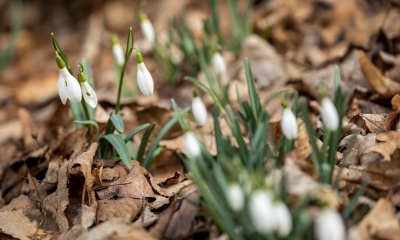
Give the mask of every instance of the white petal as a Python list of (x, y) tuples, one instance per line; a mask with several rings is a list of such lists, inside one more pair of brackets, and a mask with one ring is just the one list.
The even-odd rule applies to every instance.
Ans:
[(149, 96), (153, 95), (154, 87), (154, 83), (151, 75), (147, 69), (144, 63), (143, 62), (139, 64), (138, 63), (137, 76), (137, 80), (139, 88), (141, 91), (145, 96)]
[(274, 204), (276, 214), (278, 221), (278, 225), (276, 231), (278, 236), (282, 238), (283, 238), (287, 237), (290, 233), (292, 229), (292, 218), (291, 214), (289, 210), (285, 204), (281, 202), (277, 202), (279, 203)]
[(66, 77), (67, 85), (68, 90), (71, 97), (70, 100), (74, 100), (73, 99), (77, 100), (77, 102), (81, 102), (82, 95), (81, 88), (78, 81), (70, 74), (68, 73)]
[(123, 65), (125, 61), (125, 56), (122, 48), (120, 44), (117, 44), (113, 45), (112, 49), (113, 55), (115, 59), (120, 66), (124, 66)]
[(194, 115), (196, 120), (199, 124), (199, 125), (203, 126), (206, 124), (207, 118), (207, 110), (205, 106), (199, 97), (195, 97), (192, 102), (192, 111)]
[(85, 100), (88, 104), (90, 107), (94, 109), (97, 105), (97, 96), (93, 89), (91, 87), (88, 83), (87, 81), (82, 83), (81, 84), (82, 94)]
[(327, 209), (328, 210), (324, 210), (316, 217), (314, 227), (314, 235), (316, 240), (344, 240), (345, 238), (345, 226), (342, 218), (340, 214), (335, 210)]
[(67, 100), (67, 99), (71, 99), (71, 97), (67, 88), (66, 83), (66, 77), (69, 73), (65, 66), (63, 69), (59, 69), (59, 70), (58, 89), (60, 98), (63, 104), (65, 105)]
[(201, 151), (200, 145), (197, 138), (196, 137), (193, 133), (189, 132), (185, 133), (183, 141), (183, 146), (186, 153), (190, 158), (195, 158), (199, 156)]
[(244, 196), (243, 192), (241, 188), (238, 184), (233, 184), (229, 186), (227, 190), (227, 199), (231, 207), (234, 211), (239, 211), (243, 208), (244, 202)]
[(253, 224), (257, 232), (263, 235), (267, 233), (272, 232), (277, 227), (276, 215), (273, 207), (271, 198), (267, 192), (259, 190), (252, 194), (248, 205), (249, 209), (249, 213)]
[(290, 108), (285, 108), (283, 111), (281, 121), (281, 128), (284, 135), (288, 140), (296, 139), (298, 134), (298, 129), (297, 120), (294, 114)]
[(141, 30), (147, 41), (151, 42), (152, 44), (155, 40), (155, 32), (152, 24), (148, 19), (141, 22)]
[(335, 106), (329, 99), (329, 98), (326, 97), (322, 99), (321, 104), (321, 113), (323, 122), (327, 129), (331, 131), (336, 131), (339, 125), (339, 118), (337, 110)]
[(216, 72), (220, 74), (225, 73), (226, 69), (225, 61), (224, 60), (220, 53), (214, 53), (212, 59), (212, 64)]

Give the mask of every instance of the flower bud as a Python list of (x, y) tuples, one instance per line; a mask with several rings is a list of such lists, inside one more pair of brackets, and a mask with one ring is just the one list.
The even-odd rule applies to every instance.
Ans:
[(337, 110), (335, 106), (327, 96), (326, 96), (322, 98), (321, 105), (321, 112), (323, 123), (328, 130), (332, 131), (336, 131), (339, 125), (339, 118)]
[(213, 67), (216, 72), (216, 73), (221, 74), (225, 73), (226, 69), (226, 67), (225, 62), (223, 58), (219, 52), (215, 52), (212, 57), (212, 63)]
[(287, 237), (290, 233), (292, 229), (292, 217), (290, 212), (286, 205), (282, 202), (276, 202), (278, 203), (274, 203), (274, 208), (277, 220), (277, 224), (276, 231), (277, 235), (281, 238), (283, 238)]
[(81, 89), (79, 84), (77, 80), (71, 75), (65, 66), (65, 64), (62, 59), (59, 55), (56, 55), (56, 62), (59, 68), (59, 72), (58, 87), (59, 95), (61, 100), (64, 105), (66, 104), (67, 99), (71, 100), (75, 99), (78, 102), (80, 102), (82, 97)]
[(294, 114), (290, 108), (286, 106), (287, 107), (284, 107), (281, 120), (281, 126), (282, 132), (287, 139), (292, 140), (297, 138), (298, 132), (298, 127), (297, 120)]
[(277, 228), (278, 223), (276, 219), (275, 209), (274, 209), (271, 196), (266, 191), (258, 190), (253, 193), (250, 198), (248, 205), (249, 214), (252, 222), (257, 232), (262, 235), (269, 233), (273, 231)]
[(112, 50), (115, 61), (122, 67), (124, 65), (125, 59), (125, 55), (123, 51), (122, 47), (120, 44), (116, 35), (113, 35), (112, 38)]
[(191, 132), (190, 131), (185, 133), (183, 141), (183, 146), (186, 153), (190, 158), (195, 158), (199, 156), (201, 152), (201, 148), (198, 140), (195, 135)]
[(141, 91), (145, 96), (149, 96), (153, 95), (154, 87), (154, 83), (151, 75), (147, 69), (143, 61), (142, 55), (138, 51), (136, 55), (137, 63), (137, 80), (139, 88)]
[(231, 184), (227, 189), (227, 199), (230, 206), (234, 211), (239, 211), (243, 208), (244, 202), (244, 196), (243, 192), (241, 188), (238, 184)]
[(207, 118), (207, 110), (205, 106), (200, 98), (197, 93), (196, 89), (193, 89), (193, 90), (192, 111), (195, 117), (195, 118), (199, 125), (203, 126), (206, 124)]
[(340, 214), (336, 210), (330, 209), (325, 209), (317, 215), (314, 225), (314, 236), (316, 240), (345, 240), (345, 226), (342, 218)]
[(155, 41), (155, 33), (154, 28), (152, 24), (145, 14), (143, 12), (140, 16), (140, 24), (141, 30), (143, 34), (144, 35), (146, 40), (152, 43), (156, 42)]

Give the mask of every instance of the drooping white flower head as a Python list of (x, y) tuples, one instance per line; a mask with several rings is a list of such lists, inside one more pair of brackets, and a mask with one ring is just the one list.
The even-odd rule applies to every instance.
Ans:
[(336, 210), (330, 209), (325, 209), (316, 216), (314, 226), (314, 235), (315, 239), (320, 240), (345, 240), (345, 225), (343, 220), (340, 214)]
[(154, 28), (152, 24), (145, 14), (143, 13), (141, 13), (140, 18), (140, 24), (141, 30), (147, 41), (154, 43), (155, 41), (155, 33)]
[(221, 74), (225, 73), (226, 69), (226, 67), (225, 62), (223, 58), (219, 52), (215, 52), (212, 57), (212, 63), (213, 67), (216, 72), (216, 73)]
[(113, 35), (112, 38), (112, 50), (115, 61), (122, 67), (124, 65), (125, 59), (125, 55), (123, 51), (123, 49), (118, 40), (118, 37), (115, 35)]
[(59, 55), (56, 55), (56, 62), (59, 68), (59, 72), (58, 87), (59, 95), (61, 100), (64, 105), (66, 104), (67, 99), (71, 100), (75, 99), (78, 102), (80, 102), (82, 98), (82, 95), (80, 86), (78, 82), (69, 72), (65, 66), (65, 64), (62, 59)]
[(207, 110), (204, 104), (200, 98), (197, 93), (197, 91), (194, 87), (193, 91), (192, 110), (194, 116), (199, 125), (203, 126), (206, 124), (207, 118)]
[(196, 158), (200, 155), (201, 151), (200, 143), (199, 142), (195, 135), (191, 132), (189, 131), (184, 134), (183, 145), (183, 147), (187, 155), (191, 158)]
[(82, 94), (85, 100), (91, 108), (95, 108), (97, 105), (97, 98), (96, 94), (86, 80), (86, 78), (83, 72), (83, 70), (84, 69), (80, 68), (80, 72), (78, 75), (78, 79), (81, 84), (81, 86)]
[(263, 235), (270, 232), (273, 232), (277, 227), (278, 222), (277, 221), (274, 206), (273, 208), (272, 197), (268, 192), (260, 190), (256, 190), (251, 196), (248, 204), (248, 208), (251, 220), (255, 228), (258, 233)]
[(298, 132), (298, 126), (296, 117), (292, 111), (287, 105), (285, 102), (282, 114), (281, 123), (280, 122), (281, 126), (282, 132), (287, 139), (292, 140), (297, 138)]
[(244, 195), (241, 187), (237, 184), (232, 184), (228, 186), (226, 195), (227, 197), (228, 202), (231, 208), (235, 211), (239, 211), (243, 208), (244, 202)]
[(336, 131), (339, 125), (339, 118), (337, 110), (335, 106), (330, 99), (326, 96), (322, 98), (321, 105), (321, 112), (323, 123), (328, 130), (332, 131)]
[(292, 230), (292, 217), (290, 212), (287, 206), (282, 202), (278, 202), (274, 203), (274, 208), (277, 220), (277, 223), (276, 232), (279, 237), (284, 238), (288, 236)]
[(141, 91), (145, 96), (149, 96), (153, 95), (154, 87), (154, 83), (151, 75), (147, 69), (143, 61), (142, 55), (138, 51), (136, 55), (137, 63), (137, 80), (139, 88)]

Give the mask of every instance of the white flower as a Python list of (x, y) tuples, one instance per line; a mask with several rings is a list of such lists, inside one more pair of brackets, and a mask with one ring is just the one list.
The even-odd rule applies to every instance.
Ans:
[(264, 191), (258, 190), (251, 195), (248, 205), (250, 217), (255, 228), (258, 233), (263, 235), (270, 232), (274, 231), (277, 227), (278, 221), (277, 223), (275, 211), (270, 194)]
[(213, 68), (214, 68), (216, 72), (220, 74), (225, 73), (226, 69), (226, 67), (225, 62), (223, 58), (219, 52), (217, 52), (213, 54), (212, 58), (212, 62)]
[(281, 128), (284, 135), (287, 139), (292, 140), (297, 138), (298, 132), (298, 127), (297, 120), (294, 114), (290, 108), (287, 107), (283, 109), (283, 111), (281, 121)]
[(207, 110), (201, 99), (197, 96), (198, 97), (194, 97), (192, 103), (192, 110), (196, 120), (199, 124), (199, 125), (203, 126), (206, 124), (207, 118)]
[(274, 207), (276, 215), (277, 221), (277, 223), (276, 232), (279, 237), (283, 238), (287, 237), (290, 233), (292, 229), (292, 217), (290, 212), (286, 205), (282, 202), (276, 202), (278, 203), (274, 203)]
[(336, 131), (339, 125), (339, 118), (337, 110), (333, 103), (332, 103), (328, 97), (323, 97), (321, 103), (321, 113), (323, 122), (327, 129), (331, 131)]
[(314, 229), (314, 235), (317, 240), (344, 240), (345, 238), (345, 226), (342, 218), (340, 214), (335, 210), (329, 209), (325, 209), (327, 210), (324, 210), (318, 214), (315, 220)]
[(85, 100), (89, 105), (90, 107), (95, 108), (97, 105), (97, 97), (94, 91), (88, 83), (87, 81), (81, 83), (82, 94)]
[(143, 20), (142, 20), (140, 25), (141, 29), (141, 30), (147, 41), (154, 43), (155, 39), (155, 32), (152, 24), (147, 18)]
[(228, 186), (227, 193), (227, 199), (230, 206), (234, 211), (239, 211), (243, 208), (244, 202), (244, 196), (243, 192), (241, 188), (238, 184), (230, 184), (232, 185)]
[(200, 144), (199, 144), (198, 140), (195, 135), (191, 132), (186, 132), (184, 136), (183, 142), (183, 146), (186, 153), (190, 158), (195, 158), (199, 156), (201, 152)]
[(63, 69), (59, 69), (58, 89), (60, 98), (64, 106), (67, 100), (67, 99), (71, 100), (75, 99), (77, 102), (81, 102), (82, 95), (80, 86), (78, 82), (69, 72), (66, 67), (61, 68)]
[(154, 87), (154, 83), (151, 75), (147, 69), (144, 63), (145, 62), (142, 62), (137, 64), (137, 77), (138, 85), (141, 91), (144, 95), (149, 96), (153, 95)]
[(113, 43), (112, 50), (114, 58), (119, 65), (122, 66), (124, 65), (125, 59), (125, 55), (123, 51), (122, 47), (119, 43), (115, 43), (114, 45)]

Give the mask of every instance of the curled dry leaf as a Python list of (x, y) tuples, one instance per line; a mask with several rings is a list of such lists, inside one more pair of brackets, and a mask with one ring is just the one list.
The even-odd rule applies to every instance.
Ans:
[(400, 112), (398, 111), (394, 112), (393, 112), (387, 115), (385, 126), (385, 130), (388, 131), (392, 131), (390, 130), (396, 131), (400, 129)]
[(158, 220), (159, 215), (157, 215), (150, 211), (150, 209), (147, 205), (144, 210), (137, 220), (134, 223), (134, 225), (139, 226), (147, 227), (151, 225), (156, 221)]
[(47, 197), (47, 193), (36, 178), (32, 177), (30, 173), (28, 171), (28, 177), (29, 185), (32, 191), (34, 191), (34, 193), (32, 197), (32, 202), (37, 208), (37, 209), (41, 210), (43, 206), (43, 202), (46, 197)]
[(385, 123), (386, 119), (382, 116), (375, 114), (357, 114), (350, 119), (349, 123), (352, 123), (356, 125), (361, 124), (361, 128), (367, 133), (369, 132), (376, 133), (384, 132), (385, 130)]
[(97, 191), (97, 193), (100, 199), (109, 199), (115, 196), (122, 197), (122, 198), (126, 197), (138, 199), (146, 198), (150, 198), (154, 199), (155, 197), (151, 187), (146, 178), (144, 173), (147, 173), (146, 169), (140, 166), (139, 162), (135, 161), (132, 161), (132, 167), (129, 174), (111, 183), (108, 188), (103, 190)]
[[(164, 211), (159, 215), (158, 220), (154, 227), (150, 229), (149, 233), (154, 237), (158, 239), (164, 239), (164, 235), (169, 225), (175, 221), (172, 218), (173, 213), (175, 212), (176, 200), (173, 198), (170, 206)], [(191, 220), (190, 223), (192, 222)]]
[[(394, 131), (390, 131), (388, 132), (384, 132), (376, 135), (376, 144), (373, 139), (375, 135), (368, 135), (363, 138), (361, 136), (356, 139), (368, 139), (366, 140), (360, 140), (359, 143), (361, 147), (360, 152), (361, 153), (360, 160), (362, 165), (379, 162), (380, 160), (385, 161), (389, 161), (392, 159), (398, 159), (400, 156), (400, 152), (396, 149), (400, 149), (400, 132)], [(369, 156), (366, 158), (363, 156)]]
[(398, 94), (397, 94), (392, 98), (391, 102), (392, 106), (392, 110), (396, 111), (399, 110), (400, 102), (400, 95)]
[(100, 200), (98, 204), (97, 214), (97, 218), (96, 223), (107, 221), (112, 218), (121, 218), (128, 222), (132, 222), (136, 216), (141, 213), (143, 204), (141, 199), (123, 198), (117, 198), (119, 199)]
[(398, 220), (396, 216), (396, 212), (394, 208), (390, 202), (384, 198), (381, 198), (373, 208), (368, 213), (358, 224), (358, 225), (350, 229), (348, 239), (398, 239), (400, 235), (400, 225)]
[(363, 72), (366, 78), (371, 85), (378, 94), (383, 98), (390, 98), (394, 96), (400, 89), (400, 84), (384, 76), (371, 62), (368, 58), (364, 51), (360, 50), (359, 53), (359, 60), (362, 72)]
[(169, 204), (170, 202), (169, 198), (159, 195), (155, 195), (156, 199), (156, 200), (150, 203), (149, 206), (151, 210), (155, 210), (159, 209), (164, 206)]
[(178, 183), (179, 179), (180, 173), (177, 172), (166, 179), (154, 178), (152, 176), (149, 172), (148, 174), (151, 185), (157, 192), (163, 196), (168, 197), (170, 197), (176, 194), (182, 189), (194, 184), (191, 180), (188, 180)]
[(92, 169), (93, 157), (95, 156), (98, 145), (96, 142), (91, 144), (90, 148), (85, 152), (81, 154), (76, 158), (73, 160), (68, 162), (68, 180), (70, 176), (70, 175), (76, 173), (74, 170), (75, 170), (78, 165), (79, 167), (79, 171), (83, 174), (85, 178), (85, 182), (84, 185), (86, 188), (89, 195), (92, 191), (93, 184), (95, 179), (92, 174)]

